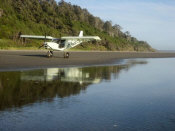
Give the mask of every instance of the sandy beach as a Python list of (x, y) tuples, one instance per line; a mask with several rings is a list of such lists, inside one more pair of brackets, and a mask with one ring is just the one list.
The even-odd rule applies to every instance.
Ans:
[(131, 52), (97, 52), (99, 51), (93, 52), (82, 52), (78, 51), (74, 52), (70, 52), (70, 58), (68, 59), (63, 58), (63, 52), (54, 52), (54, 56), (51, 58), (47, 58), (46, 53), (48, 52), (46, 51), (42, 51), (38, 50), (40, 51), (0, 51), (0, 71), (13, 70), (29, 69), (36, 68), (40, 68), (59, 67), (64, 67), (83, 66), (97, 65), (108, 64), (112, 63), (111, 64), (115, 61), (122, 59), (135, 58), (168, 58), (175, 57), (175, 53), (156, 52), (152, 53)]

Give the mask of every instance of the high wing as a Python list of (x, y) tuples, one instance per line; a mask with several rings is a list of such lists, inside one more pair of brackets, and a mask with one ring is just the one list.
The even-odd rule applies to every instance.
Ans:
[(96, 36), (88, 36), (78, 37), (71, 36), (67, 37), (61, 37), (61, 39), (66, 40), (80, 40), (84, 42), (87, 41), (95, 40), (100, 41), (101, 40), (100, 37)]
[(56, 38), (49, 36), (42, 36), (28, 35), (22, 35), (19, 37), (24, 38), (37, 39), (43, 39), (52, 40)]
[(83, 36), (83, 31), (80, 31), (80, 33), (78, 37), (72, 36), (65, 37), (61, 37), (61, 39), (66, 40), (80, 40), (84, 42), (91, 41), (91, 40), (95, 40), (100, 41), (101, 40), (100, 37), (96, 36)]

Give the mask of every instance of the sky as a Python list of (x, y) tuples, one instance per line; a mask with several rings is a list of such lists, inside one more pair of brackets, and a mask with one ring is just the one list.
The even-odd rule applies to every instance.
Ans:
[(103, 20), (105, 21), (107, 20), (111, 20), (113, 24), (118, 24), (124, 29), (121, 31), (129, 31), (131, 35), (135, 37), (139, 40), (143, 40), (148, 42), (152, 47), (161, 50), (175, 50), (175, 0), (64, 0), (67, 2), (81, 6), (82, 8), (86, 8), (92, 14), (99, 17)]

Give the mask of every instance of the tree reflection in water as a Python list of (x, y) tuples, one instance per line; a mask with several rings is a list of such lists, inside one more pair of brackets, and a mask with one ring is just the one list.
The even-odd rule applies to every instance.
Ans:
[(114, 80), (118, 78), (121, 71), (124, 70), (128, 71), (130, 68), (138, 64), (147, 64), (147, 62), (145, 61), (133, 60), (128, 60), (126, 64), (125, 65), (107, 66), (96, 67), (74, 68), (55, 68), (35, 70), (30, 71), (12, 72), (0, 72), (0, 110), (3, 110), (7, 108), (20, 107), (24, 105), (38, 101), (48, 100), (51, 101), (57, 96), (61, 98), (68, 97), (72, 95), (77, 95), (81, 93), (81, 91), (86, 90), (86, 89), (89, 85), (99, 83), (104, 80), (105, 80), (109, 81), (113, 75)]

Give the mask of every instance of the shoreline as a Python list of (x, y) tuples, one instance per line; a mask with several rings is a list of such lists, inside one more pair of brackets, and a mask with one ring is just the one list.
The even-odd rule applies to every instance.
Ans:
[(0, 73), (1, 71), (5, 71), (26, 70), (34, 69), (49, 68), (53, 68), (58, 67), (56, 68), (73, 67), (77, 67), (94, 66), (111, 65), (120, 62), (120, 60), (124, 59), (139, 58), (175, 58), (175, 53), (161, 52), (131, 52), (101, 51), (70, 51), (70, 58), (68, 59), (63, 58), (63, 52), (59, 52), (55, 51), (54, 54), (53, 58), (47, 58), (46, 56), (47, 50), (37, 50), (39, 51), (33, 50), (17, 50), (13, 51), (5, 50), (0, 50)]

